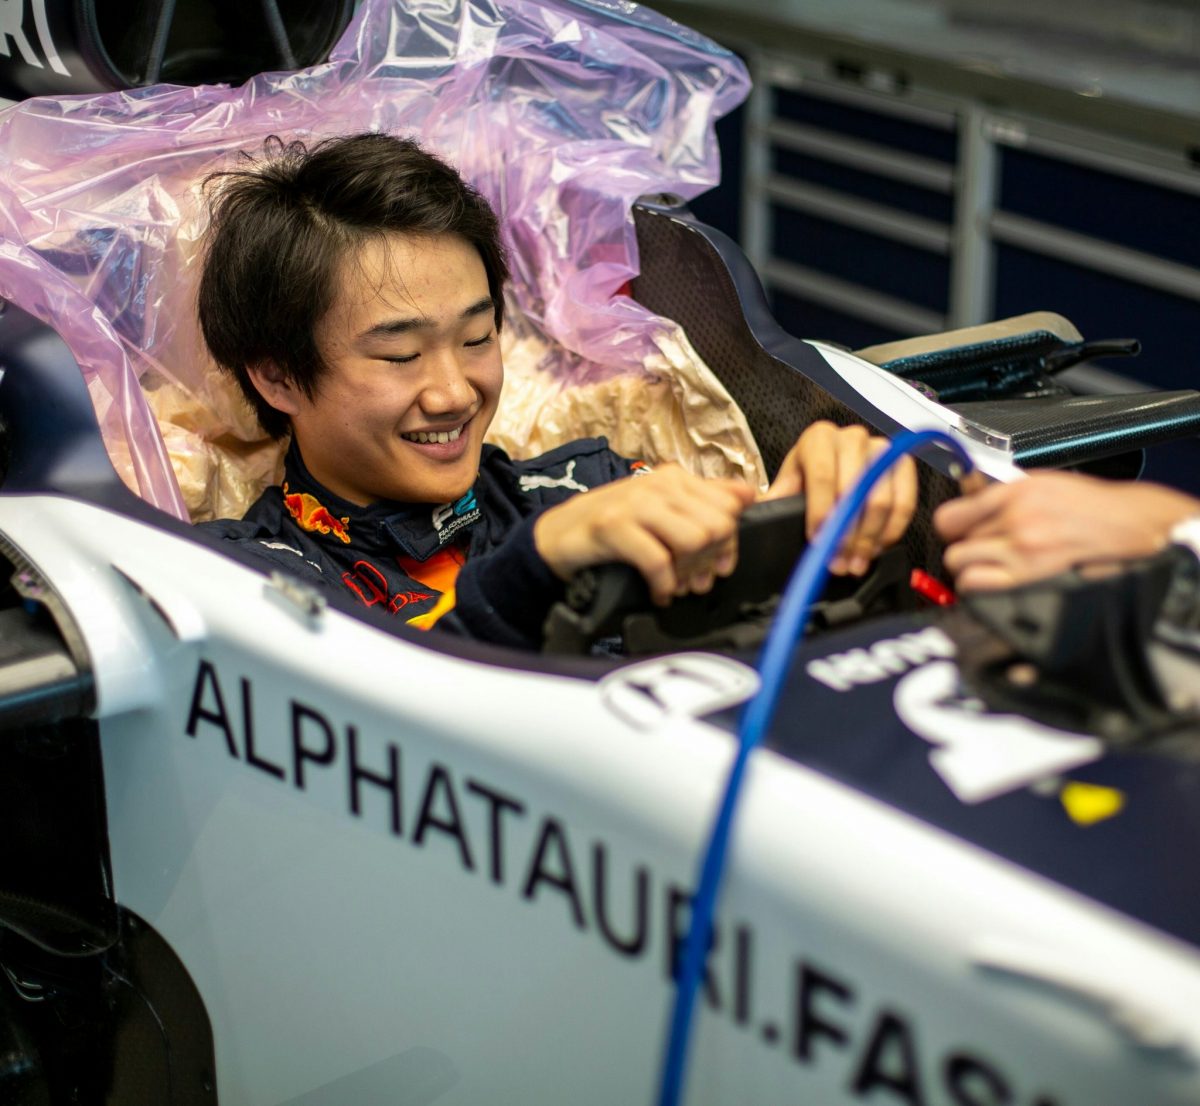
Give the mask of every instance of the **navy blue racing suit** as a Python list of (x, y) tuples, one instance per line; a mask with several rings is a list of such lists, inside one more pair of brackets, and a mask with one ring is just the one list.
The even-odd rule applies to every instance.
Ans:
[(645, 464), (613, 454), (604, 438), (576, 440), (528, 461), (513, 461), (498, 446), (483, 446), (479, 474), (471, 490), (455, 503), (439, 505), (378, 502), (365, 508), (347, 502), (319, 484), (309, 472), (294, 441), (286, 456), (283, 486), (269, 487), (241, 520), (219, 520), (201, 525), (211, 536), (236, 544), (244, 555), (268, 569), (280, 570), (318, 587), (346, 588), (367, 606), (378, 606), (423, 629), (434, 625), (482, 640), (528, 648), (537, 646), (549, 607), (562, 593), (562, 584), (536, 552), (532, 527), (540, 512), (581, 492), (645, 470)]

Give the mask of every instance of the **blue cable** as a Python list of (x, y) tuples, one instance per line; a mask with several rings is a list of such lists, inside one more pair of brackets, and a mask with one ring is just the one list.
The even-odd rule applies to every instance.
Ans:
[(806, 613), (825, 585), (830, 562), (877, 481), (904, 455), (927, 443), (937, 443), (954, 453), (965, 475), (974, 466), (960, 443), (940, 430), (901, 432), (872, 463), (826, 519), (790, 579), (759, 659), (760, 689), (744, 710), (739, 724), (738, 747), (702, 863), (681, 965), (678, 970), (675, 1001), (659, 1091), (658, 1106), (677, 1106), (682, 1097), (686, 1061), (696, 996), (703, 974), (717, 898), (728, 851), (734, 815), (748, 759), (765, 735), (789, 670), (795, 644), (803, 634)]

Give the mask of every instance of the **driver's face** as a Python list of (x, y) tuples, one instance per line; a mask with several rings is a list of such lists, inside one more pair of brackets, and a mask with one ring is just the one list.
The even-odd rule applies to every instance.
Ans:
[(343, 259), (339, 296), (314, 332), (326, 368), (311, 399), (301, 396), (291, 421), (300, 451), (314, 477), (336, 494), (362, 507), (381, 499), (445, 504), (462, 496), (476, 479), (483, 439), (497, 407), (503, 375), (492, 300), (482, 260), (474, 247), (456, 235), (423, 236), (396, 234), (375, 240)]

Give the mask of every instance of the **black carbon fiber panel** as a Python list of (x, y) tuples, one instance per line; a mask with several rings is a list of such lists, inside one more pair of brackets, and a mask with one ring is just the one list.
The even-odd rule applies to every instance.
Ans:
[(824, 418), (843, 425), (861, 420), (834, 397), (793, 367), (768, 354), (749, 328), (733, 279), (723, 260), (694, 226), (655, 212), (638, 209), (636, 216), (641, 271), (634, 283), (635, 298), (647, 308), (682, 325), (697, 353), (718, 377), (747, 418), (770, 474), (774, 474), (799, 433), (810, 423)]
[[(770, 354), (748, 321), (742, 304), (763, 298), (748, 262), (741, 280), (755, 280), (756, 288), (740, 290), (729, 267), (705, 234), (707, 229), (653, 209), (636, 205), (634, 212), (640, 256), (640, 274), (633, 284), (634, 297), (647, 308), (681, 324), (693, 346), (745, 414), (772, 476), (801, 431), (812, 422), (826, 418), (841, 425), (864, 422), (874, 430), (891, 431), (856, 413), (797, 367)], [(905, 540), (913, 563), (940, 573), (942, 545), (932, 529), (932, 509), (958, 491), (954, 481), (922, 464), (918, 510)]]
[(116, 1029), (111, 1043), (114, 1059), (105, 1106), (215, 1106), (219, 1100), (216, 1088), (214, 1038), (204, 1001), (185, 966), (161, 935), (139, 917), (121, 908), (121, 955), (109, 972), (113, 983), (110, 993)]
[(1046, 397), (1033, 402), (1022, 400), (981, 401), (953, 405), (955, 410), (974, 421), (1012, 437), (1015, 457), (1022, 466), (1064, 467), (1088, 460), (1132, 452), (1160, 442), (1200, 434), (1200, 394), (1192, 391), (1180, 391), (1101, 396)]

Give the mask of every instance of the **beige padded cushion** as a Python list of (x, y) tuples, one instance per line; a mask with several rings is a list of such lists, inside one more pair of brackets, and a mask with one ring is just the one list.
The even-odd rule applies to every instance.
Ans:
[(876, 345), (855, 351), (855, 355), (877, 365), (908, 357), (957, 347), (974, 345), (1036, 331), (1047, 331), (1067, 342), (1083, 341), (1082, 335), (1068, 319), (1054, 312), (1038, 311), (973, 326)]

